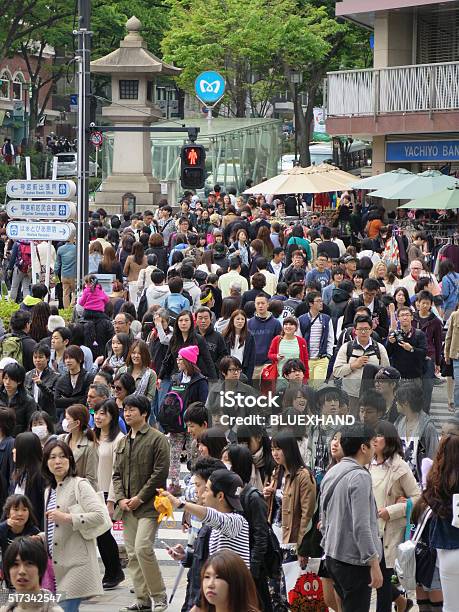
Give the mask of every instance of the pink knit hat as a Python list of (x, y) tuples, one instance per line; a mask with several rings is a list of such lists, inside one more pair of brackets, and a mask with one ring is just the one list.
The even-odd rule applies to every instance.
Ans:
[(196, 365), (198, 359), (199, 353), (199, 349), (197, 345), (190, 345), (180, 349), (178, 353), (180, 357)]

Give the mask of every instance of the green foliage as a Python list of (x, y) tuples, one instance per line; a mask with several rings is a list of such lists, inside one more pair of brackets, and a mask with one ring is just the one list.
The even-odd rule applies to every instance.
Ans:
[(3, 295), (1, 300), (0, 298), (0, 318), (4, 325), (5, 330), (9, 332), (9, 326), (11, 317), (13, 313), (19, 309), (19, 304), (15, 302), (3, 299)]
[(66, 323), (66, 324), (71, 322), (72, 320), (73, 314), (73, 310), (72, 306), (67, 308), (59, 309), (59, 315), (63, 318)]

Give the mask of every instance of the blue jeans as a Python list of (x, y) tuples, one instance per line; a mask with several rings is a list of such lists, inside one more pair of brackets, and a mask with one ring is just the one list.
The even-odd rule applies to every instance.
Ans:
[(64, 612), (79, 612), (79, 609), (82, 598), (76, 598), (74, 599), (70, 599), (60, 602), (59, 604), (62, 608)]
[(455, 359), (452, 360), (453, 365), (454, 377), (454, 402), (456, 410), (458, 410), (459, 408), (459, 360)]

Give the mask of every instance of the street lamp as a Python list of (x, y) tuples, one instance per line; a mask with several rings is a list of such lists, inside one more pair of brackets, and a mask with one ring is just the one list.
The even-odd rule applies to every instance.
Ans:
[(294, 161), (297, 166), (298, 158), (298, 144), (297, 129), (297, 125), (298, 99), (298, 86), (303, 82), (303, 76), (301, 72), (296, 70), (290, 70), (289, 77), (290, 82), (294, 87), (294, 138), (295, 156)]

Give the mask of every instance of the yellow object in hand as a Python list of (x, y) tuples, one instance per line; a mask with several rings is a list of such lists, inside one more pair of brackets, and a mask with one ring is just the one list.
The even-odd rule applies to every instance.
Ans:
[(158, 519), (158, 523), (169, 519), (173, 521), (174, 519), (173, 513), (173, 509), (172, 505), (170, 501), (166, 496), (162, 495), (156, 495), (154, 502), (154, 507), (159, 513)]

